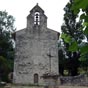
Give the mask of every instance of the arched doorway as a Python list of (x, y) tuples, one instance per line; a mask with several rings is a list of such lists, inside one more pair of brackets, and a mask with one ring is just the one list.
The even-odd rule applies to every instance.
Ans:
[(34, 84), (38, 84), (38, 74), (36, 74), (38, 73), (34, 74)]

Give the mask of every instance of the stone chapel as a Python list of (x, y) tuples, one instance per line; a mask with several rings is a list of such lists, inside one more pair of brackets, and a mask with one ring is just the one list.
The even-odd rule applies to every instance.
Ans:
[(13, 79), (13, 83), (18, 84), (41, 84), (41, 85), (45, 83), (44, 78), (42, 76), (45, 74), (54, 74), (58, 75), (59, 74), (58, 67), (58, 43), (59, 33), (51, 29), (47, 28), (47, 17), (44, 13), (44, 10), (37, 4), (30, 12), (30, 13), (27, 17), (27, 27), (23, 29), (16, 32), (16, 44), (15, 55), (14, 66)]

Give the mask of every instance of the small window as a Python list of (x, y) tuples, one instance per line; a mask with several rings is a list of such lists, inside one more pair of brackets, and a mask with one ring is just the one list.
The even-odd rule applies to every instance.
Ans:
[(34, 24), (39, 25), (40, 25), (40, 13), (39, 12), (35, 12), (34, 19)]
[(38, 84), (38, 74), (34, 74), (34, 83), (37, 84)]

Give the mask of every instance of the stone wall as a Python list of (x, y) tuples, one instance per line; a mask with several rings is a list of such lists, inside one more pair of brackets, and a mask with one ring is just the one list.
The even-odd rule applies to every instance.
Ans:
[(75, 76), (71, 77), (73, 76), (64, 77), (60, 77), (60, 81), (61, 85), (69, 85), (76, 86), (74, 85), (81, 86), (88, 86), (88, 77), (87, 76), (83, 74), (84, 75)]

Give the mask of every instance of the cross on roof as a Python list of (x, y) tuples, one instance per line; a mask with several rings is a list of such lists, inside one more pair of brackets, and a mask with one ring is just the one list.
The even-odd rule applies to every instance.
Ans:
[(38, 4), (39, 3), (35, 4), (38, 5)]

